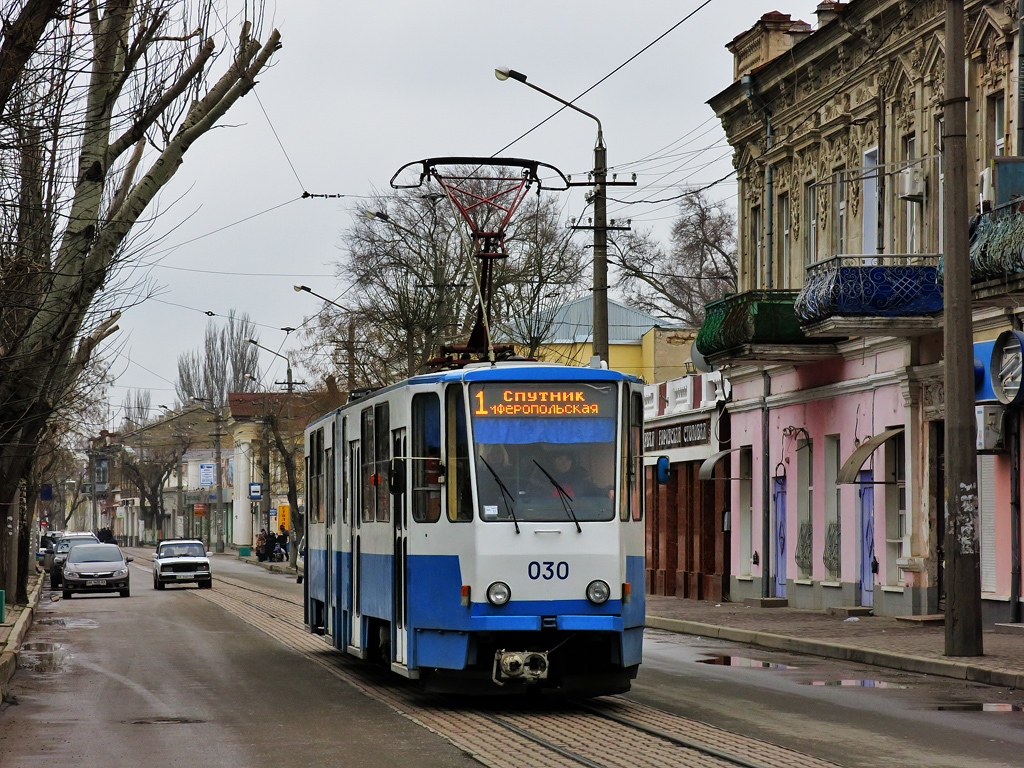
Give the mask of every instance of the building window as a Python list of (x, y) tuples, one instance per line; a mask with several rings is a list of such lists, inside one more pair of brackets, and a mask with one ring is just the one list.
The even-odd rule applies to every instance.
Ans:
[(846, 229), (847, 195), (846, 173), (845, 169), (841, 168), (834, 171), (833, 178), (836, 222), (835, 223), (835, 254), (842, 254), (846, 252)]
[(760, 206), (751, 207), (749, 240), (750, 246), (750, 251), (755, 271), (755, 280), (754, 289), (760, 289), (764, 287), (764, 278), (763, 273), (764, 269), (761, 232), (762, 228), (761, 214), (761, 210)]
[(991, 132), (991, 157), (999, 157), (1005, 155), (1005, 100), (1003, 94), (1000, 93), (989, 98), (989, 124)]
[[(918, 243), (919, 211), (920, 202), (916, 200), (906, 200), (905, 205), (905, 233), (904, 252), (908, 254), (919, 253)], [(917, 163), (916, 137), (912, 135), (904, 137), (903, 144), (904, 159), (908, 169), (921, 169), (921, 165)]]
[(813, 458), (813, 442), (809, 440), (798, 443), (798, 497), (797, 501), (798, 535), (795, 557), (801, 579), (811, 579), (813, 567), (813, 501), (814, 497), (813, 482), (814, 463)]
[(886, 508), (885, 512), (886, 528), (886, 584), (893, 586), (902, 586), (904, 582), (904, 571), (899, 565), (899, 560), (908, 557), (910, 552), (910, 532), (907, 513), (905, 453), (905, 435), (901, 433), (896, 435), (888, 442), (885, 456), (887, 484), (886, 489)]
[(751, 446), (740, 447), (739, 456), (739, 507), (740, 561), (739, 566), (741, 575), (750, 575), (753, 550), (752, 472), (753, 468), (752, 456), (753, 454)]
[(817, 208), (816, 187), (814, 182), (810, 181), (804, 184), (804, 202), (805, 218), (804, 259), (805, 265), (812, 265), (817, 259)]
[(779, 197), (779, 209), (780, 217), (779, 228), (781, 239), (780, 255), (781, 261), (780, 278), (781, 284), (777, 287), (786, 289), (790, 288), (791, 229), (790, 199), (788, 194), (784, 194)]
[(842, 463), (839, 435), (826, 435), (825, 440), (824, 493), (826, 534), (823, 561), (829, 581), (837, 582), (841, 581), (841, 487), (837, 482), (838, 474)]

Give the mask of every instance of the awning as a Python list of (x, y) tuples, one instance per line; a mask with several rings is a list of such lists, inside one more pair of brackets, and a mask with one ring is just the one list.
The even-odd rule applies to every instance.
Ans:
[(886, 441), (895, 436), (904, 432), (904, 427), (897, 427), (882, 432), (870, 438), (859, 446), (844, 463), (837, 476), (837, 483), (859, 483), (859, 474), (863, 465), (871, 454)]
[(698, 476), (698, 480), (711, 480), (715, 465), (724, 457), (733, 452), (741, 449), (735, 448), (721, 451), (714, 453), (702, 463), (699, 469)]

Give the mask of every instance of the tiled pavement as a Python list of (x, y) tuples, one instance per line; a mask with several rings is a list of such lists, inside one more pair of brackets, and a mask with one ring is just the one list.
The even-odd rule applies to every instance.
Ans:
[(860, 616), (856, 621), (824, 612), (777, 607), (766, 608), (647, 595), (647, 627), (731, 640), (775, 649), (793, 651), (915, 672), (940, 675), (1010, 687), (1024, 688), (1024, 632), (1009, 634), (985, 631), (983, 635), (984, 657), (953, 657), (944, 655), (945, 631), (943, 623), (907, 622), (888, 617)]

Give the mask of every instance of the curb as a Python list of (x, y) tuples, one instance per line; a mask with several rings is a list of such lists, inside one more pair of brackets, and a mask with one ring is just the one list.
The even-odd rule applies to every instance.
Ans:
[(44, 577), (41, 572), (35, 586), (29, 595), (28, 603), (22, 610), (9, 635), (4, 649), (0, 656), (0, 697), (6, 698), (9, 693), (11, 680), (16, 672), (22, 642), (32, 624), (35, 612), (42, 589)]
[(648, 616), (645, 627), (666, 631), (714, 638), (766, 648), (870, 665), (904, 671), (952, 678), (992, 685), (1015, 688), (1024, 687), (1024, 672), (985, 668), (962, 662), (899, 654), (823, 641), (805, 640), (783, 635), (708, 624), (692, 621)]

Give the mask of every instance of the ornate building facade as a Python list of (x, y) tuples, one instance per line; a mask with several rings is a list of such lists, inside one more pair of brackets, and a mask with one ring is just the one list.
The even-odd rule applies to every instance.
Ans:
[(945, 222), (941, 216), (943, 191), (944, 5), (940, 0), (854, 0), (819, 4), (815, 27), (779, 12), (768, 13), (727, 46), (734, 56), (734, 83), (709, 101), (727, 132), (739, 181), (740, 293), (710, 304), (695, 346), (732, 383), (731, 442), (722, 458), (730, 477), (728, 499), (732, 523), (731, 595), (733, 599), (781, 597), (800, 607), (872, 606), (879, 615), (936, 614), (943, 610), (943, 446), (942, 227), (972, 226), (972, 282), (979, 420), (989, 419), (992, 435), (979, 434), (980, 536), (986, 620), (1020, 618), (1019, 412), (992, 388), (1014, 330), (1020, 328), (1021, 248), (1000, 248), (1024, 231), (1013, 195), (1024, 192), (1016, 147), (1017, 2), (967, 2), (968, 176), (982, 215), (972, 222)]

